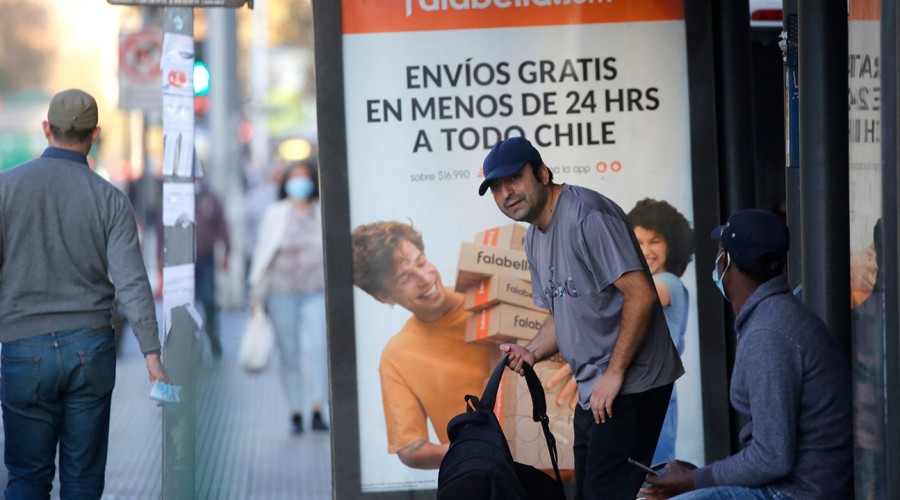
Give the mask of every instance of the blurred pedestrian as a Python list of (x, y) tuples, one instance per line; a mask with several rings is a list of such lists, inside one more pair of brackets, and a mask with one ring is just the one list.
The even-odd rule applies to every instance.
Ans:
[(265, 171), (255, 170), (248, 170), (245, 175), (246, 189), (244, 195), (244, 222), (245, 226), (244, 237), (245, 280), (249, 275), (249, 271), (262, 218), (267, 208), (276, 201), (281, 177), (284, 169), (272, 167), (271, 171), (267, 167)]
[(216, 296), (217, 247), (221, 248), (222, 256), (219, 260), (219, 266), (223, 271), (227, 270), (231, 247), (228, 227), (221, 200), (205, 181), (200, 181), (195, 184), (196, 188), (195, 215), (196, 223), (195, 296), (203, 310), (206, 334), (209, 340), (214, 358), (220, 358), (222, 353)]
[(100, 134), (97, 105), (92, 96), (73, 88), (53, 96), (43, 128), (49, 146), (40, 157), (0, 174), (0, 311), (0, 339), (3, 359), (0, 397), (5, 435), (5, 463), (9, 473), (5, 498), (50, 498), (58, 446), (61, 498), (100, 499), (104, 486), (111, 400), (116, 368), (114, 332), (110, 324), (114, 297), (119, 300), (145, 357), (150, 380), (169, 380), (162, 364), (154, 300), (142, 257), (134, 214), (126, 195), (91, 170), (86, 156)]
[(327, 351), (325, 320), (324, 275), (321, 218), (319, 200), (317, 166), (311, 161), (303, 161), (288, 166), (280, 183), (278, 201), (270, 206), (264, 214), (252, 260), (249, 279), (252, 303), (264, 303), (274, 327), (281, 364), (281, 377), (291, 411), (290, 421), (292, 432), (297, 435), (303, 432), (303, 412), (311, 411), (311, 429), (324, 431), (328, 429), (325, 418), (328, 390)]

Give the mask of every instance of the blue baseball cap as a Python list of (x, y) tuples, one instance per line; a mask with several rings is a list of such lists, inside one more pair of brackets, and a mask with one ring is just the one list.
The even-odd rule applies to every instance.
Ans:
[(513, 137), (497, 143), (491, 150), (485, 159), (483, 166), (484, 179), (479, 188), (479, 195), (482, 197), (494, 180), (512, 175), (519, 171), (525, 164), (533, 162), (543, 163), (541, 156), (528, 140), (523, 137)]
[(747, 209), (732, 214), (726, 224), (718, 226), (711, 232), (711, 238), (715, 241), (719, 241), (737, 263), (747, 269), (763, 271), (777, 271), (784, 268), (790, 244), (789, 231), (783, 220), (777, 215), (767, 210)]

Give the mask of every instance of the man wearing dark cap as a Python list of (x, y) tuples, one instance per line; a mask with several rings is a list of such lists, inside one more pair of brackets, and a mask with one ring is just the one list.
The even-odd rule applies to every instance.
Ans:
[(155, 306), (140, 249), (134, 215), (126, 196), (91, 170), (86, 156), (99, 135), (97, 102), (82, 90), (70, 89), (53, 96), (43, 128), (49, 146), (40, 157), (0, 174), (0, 341), (2, 348), (0, 390), (5, 438), (5, 463), (9, 473), (5, 498), (50, 498), (58, 446), (61, 498), (99, 499), (103, 491), (108, 439), (111, 396), (115, 380), (115, 350), (111, 316), (114, 297), (118, 299), (145, 355), (150, 381), (168, 379), (161, 361)]
[(674, 461), (669, 463), (663, 476), (647, 476), (646, 481), (652, 485), (640, 491), (648, 498), (666, 498), (685, 492), (679, 499), (745, 498), (750, 499), (853, 499), (853, 427), (850, 376), (848, 363), (824, 323), (792, 294), (783, 272), (789, 247), (789, 233), (783, 221), (773, 213), (762, 210), (743, 210), (731, 215), (726, 224), (713, 229), (712, 237), (720, 246), (711, 278), (731, 305), (736, 316), (737, 349), (730, 390), (730, 400), (735, 409), (749, 420), (740, 433), (742, 451), (693, 471)]
[(685, 372), (671, 339), (651, 275), (633, 230), (621, 208), (603, 195), (583, 187), (553, 183), (553, 175), (529, 140), (516, 136), (496, 144), (483, 162), (484, 179), (478, 191), (481, 196), (489, 189), (501, 211), (513, 220), (531, 223), (526, 236), (526, 251), (531, 269), (535, 304), (550, 310), (551, 314), (529, 345), (504, 344), (499, 347), (510, 354), (510, 367), (522, 374), (522, 362), (533, 364), (558, 352), (568, 361), (578, 385), (579, 403), (574, 419), (575, 440), (574, 447), (577, 498), (634, 499), (645, 473), (627, 462), (629, 458), (646, 464), (652, 459), (675, 380)]

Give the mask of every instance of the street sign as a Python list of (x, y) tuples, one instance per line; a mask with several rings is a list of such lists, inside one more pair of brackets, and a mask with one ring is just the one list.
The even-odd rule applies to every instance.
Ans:
[(107, 0), (108, 4), (119, 5), (154, 6), (171, 7), (216, 7), (237, 8), (248, 2), (251, 9), (254, 6), (252, 0), (222, 0)]
[(160, 90), (162, 83), (162, 72), (160, 65), (163, 48), (162, 33), (158, 30), (148, 29), (136, 32), (120, 34), (119, 57), (119, 83), (120, 87), (119, 98), (120, 109), (128, 110), (160, 110), (162, 105)]

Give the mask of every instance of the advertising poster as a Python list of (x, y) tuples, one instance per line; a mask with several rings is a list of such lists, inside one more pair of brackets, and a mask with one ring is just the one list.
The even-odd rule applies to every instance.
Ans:
[[(512, 270), (525, 255), (520, 244), (525, 225), (516, 226), (499, 211), (491, 195), (478, 196), (483, 159), (498, 140), (523, 135), (539, 150), (555, 181), (588, 187), (607, 195), (628, 213), (644, 198), (665, 203), (693, 226), (687, 62), (683, 3), (678, 0), (383, 0), (343, 0), (343, 63), (351, 230), (368, 227), (371, 240), (411, 225), (421, 236), (423, 251), (414, 246), (400, 250), (411, 259), (404, 275), (372, 279), (368, 290), (354, 286), (361, 482), (364, 493), (435, 488), (436, 464), (407, 464), (398, 449), (411, 439), (427, 441), (421, 449), (438, 449), (446, 440), (447, 419), (466, 410), (461, 386), (477, 388), (467, 392), (480, 395), (487, 374), (477, 371), (495, 363), (496, 345), (482, 338), (465, 349), (452, 349), (440, 337), (467, 326), (470, 337), (492, 336), (501, 330), (512, 338), (541, 323), (547, 314), (516, 300), (531, 293), (528, 272), (492, 277), (494, 287), (509, 292), (492, 314), (444, 325), (431, 343), (397, 339), (398, 331), (419, 328), (408, 321), (443, 286), (447, 294), (468, 292), (466, 307), (478, 308), (476, 290), (491, 295), (491, 283), (478, 281), (492, 272), (475, 268), (489, 245), (492, 262), (509, 262)], [(701, 465), (704, 454), (700, 369), (697, 328), (695, 263), (692, 258), (680, 278), (688, 293), (688, 317), (681, 356), (687, 373), (676, 384), (679, 417), (674, 443), (677, 457)], [(518, 431), (514, 454), (533, 465), (544, 458), (530, 446), (541, 443), (538, 427), (520, 430), (506, 421), (507, 436)], [(376, 244), (353, 250), (370, 268), (354, 264), (355, 275), (377, 275)], [(566, 435), (564, 415), (555, 427), (563, 470), (567, 468), (565, 450), (571, 455), (571, 434)], [(549, 377), (565, 364), (553, 359), (543, 366)], [(389, 279), (394, 295), (378, 290), (379, 280)], [(707, 276), (712, 262), (700, 264), (701, 276)]]
[(885, 498), (887, 483), (885, 442), (886, 438), (885, 375), (885, 300), (879, 267), (884, 250), (881, 227), (883, 181), (881, 106), (881, 22), (880, 3), (876, 0), (851, 0), (849, 4), (848, 51), (849, 127), (849, 200), (851, 259), (851, 285), (854, 367), (855, 469), (856, 492), (866, 492), (859, 498)]

